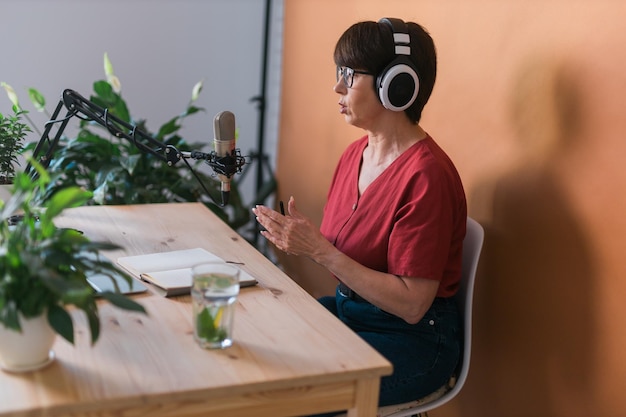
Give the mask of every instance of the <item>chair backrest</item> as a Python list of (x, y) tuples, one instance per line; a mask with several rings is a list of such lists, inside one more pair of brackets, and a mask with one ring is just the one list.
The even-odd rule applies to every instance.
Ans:
[(469, 369), (472, 341), (472, 318), (473, 298), (476, 274), (484, 239), (484, 231), (481, 225), (473, 219), (468, 216), (467, 223), (467, 231), (463, 246), (463, 257), (462, 278), (460, 283), (460, 287), (456, 295), (456, 299), (462, 316), (463, 324), (463, 350), (461, 366), (457, 382), (453, 390), (458, 392), (466, 380)]
[(442, 397), (430, 403), (423, 405), (428, 408), (421, 411), (423, 412), (435, 408), (449, 401), (460, 392), (467, 378), (470, 364), (472, 340), (472, 312), (474, 288), (476, 273), (484, 239), (484, 230), (480, 224), (472, 218), (468, 217), (466, 235), (464, 239), (463, 248), (462, 276), (459, 289), (455, 297), (457, 301), (462, 318), (463, 330), (463, 347), (459, 372), (455, 386)]
[(484, 240), (484, 230), (481, 225), (472, 218), (467, 217), (467, 230), (463, 245), (462, 276), (459, 289), (455, 297), (458, 304), (462, 320), (463, 330), (463, 347), (456, 384), (447, 392), (435, 400), (426, 402), (389, 414), (384, 414), (388, 417), (400, 417), (423, 413), (436, 408), (448, 402), (460, 392), (467, 378), (470, 364), (472, 339), (472, 309), (475, 279), (478, 264)]

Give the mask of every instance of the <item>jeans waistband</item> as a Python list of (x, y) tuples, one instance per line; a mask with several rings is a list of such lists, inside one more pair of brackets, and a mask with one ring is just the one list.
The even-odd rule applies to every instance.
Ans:
[[(357, 302), (369, 302), (349, 287), (340, 281), (337, 287), (337, 293), (341, 296)], [(450, 303), (454, 304), (454, 299), (451, 297), (447, 298), (443, 297), (436, 297), (433, 301), (433, 305), (442, 307), (450, 304)]]

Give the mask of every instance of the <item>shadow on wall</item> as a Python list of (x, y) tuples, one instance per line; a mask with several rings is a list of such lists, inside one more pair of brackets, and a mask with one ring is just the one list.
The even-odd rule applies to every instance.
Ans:
[(484, 252), (481, 261), (481, 277), (477, 282), (474, 356), (468, 386), (460, 400), (465, 396), (474, 404), (490, 404), (484, 408), (464, 415), (523, 417), (531, 416), (592, 415), (588, 407), (592, 380), (591, 341), (594, 337), (593, 312), (593, 267), (586, 237), (577, 222), (559, 178), (557, 169), (566, 154), (578, 146), (580, 126), (583, 122), (582, 103), (575, 78), (565, 60), (553, 56), (545, 58), (529, 58), (527, 66), (518, 74), (513, 87), (510, 111), (516, 138), (522, 151), (517, 165), (492, 182), (479, 185), (472, 193), (470, 212), (484, 225), (486, 231)]

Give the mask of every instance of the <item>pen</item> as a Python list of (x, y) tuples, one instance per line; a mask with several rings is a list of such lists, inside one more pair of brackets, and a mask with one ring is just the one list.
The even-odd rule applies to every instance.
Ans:
[(284, 215), (285, 215), (284, 204), (282, 200), (280, 202), (279, 200), (280, 210), (281, 214)]

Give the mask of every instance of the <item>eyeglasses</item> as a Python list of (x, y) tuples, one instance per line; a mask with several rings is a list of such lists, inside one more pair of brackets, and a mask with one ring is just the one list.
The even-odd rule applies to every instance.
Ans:
[(354, 78), (354, 74), (372, 75), (371, 73), (364, 71), (355, 70), (349, 67), (336, 66), (336, 81), (338, 82), (341, 77), (346, 87), (351, 88), (353, 84)]

